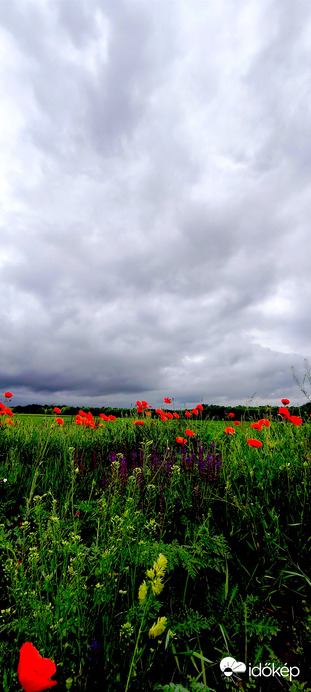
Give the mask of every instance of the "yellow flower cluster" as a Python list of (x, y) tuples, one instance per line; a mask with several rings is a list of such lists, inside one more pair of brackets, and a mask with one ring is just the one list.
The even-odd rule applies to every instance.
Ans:
[(149, 632), (149, 636), (154, 638), (161, 635), (165, 630), (167, 621), (167, 617), (162, 617), (157, 619), (159, 620), (150, 628)]
[[(152, 590), (155, 595), (159, 595), (162, 591), (164, 587), (163, 579), (165, 575), (167, 567), (167, 558), (161, 553), (158, 558), (154, 563), (152, 569), (148, 569), (146, 573), (147, 576), (151, 585)], [(156, 637), (163, 633), (166, 627), (167, 617), (161, 617), (151, 628), (149, 631), (149, 637)], [(145, 579), (139, 587), (138, 596), (140, 604), (141, 605), (145, 604), (148, 591), (148, 585)]]
[[(167, 561), (166, 557), (161, 553), (158, 558), (154, 563), (152, 569), (147, 570), (147, 576), (150, 581), (152, 590), (155, 595), (159, 595), (162, 591), (164, 587), (163, 580), (167, 567)], [(138, 594), (140, 605), (144, 604), (146, 599), (148, 588), (145, 579), (144, 582), (140, 585)]]
[(140, 585), (138, 593), (138, 596), (140, 604), (144, 604), (146, 599), (147, 593), (147, 585), (145, 579), (141, 585)]

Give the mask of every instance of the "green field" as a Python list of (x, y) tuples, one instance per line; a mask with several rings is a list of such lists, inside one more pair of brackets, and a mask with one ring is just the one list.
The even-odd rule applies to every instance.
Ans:
[[(62, 416), (64, 425), (55, 423), (56, 416), (14, 414), (13, 424), (0, 423), (0, 601), (0, 681), (4, 692), (21, 690), (17, 675), (20, 648), (27, 640), (56, 665), (57, 690), (144, 692), (148, 690), (204, 691), (233, 689), (282, 690), (310, 690), (311, 672), (311, 422), (296, 425), (286, 419), (256, 430), (243, 421), (232, 435), (224, 433), (230, 422), (193, 419), (144, 420), (144, 425), (133, 424), (139, 417), (106, 422), (96, 417), (94, 428), (76, 424), (74, 416)], [(284, 667), (285, 675), (263, 679), (249, 675), (249, 665), (267, 664)], [(228, 655), (246, 664), (246, 670), (228, 678), (220, 671), (220, 661)], [(260, 448), (251, 447), (247, 441), (251, 437), (263, 442)], [(187, 440), (185, 444), (175, 441), (179, 436)]]

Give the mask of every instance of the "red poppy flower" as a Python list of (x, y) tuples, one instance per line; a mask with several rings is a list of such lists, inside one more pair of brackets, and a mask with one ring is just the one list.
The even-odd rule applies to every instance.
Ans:
[(259, 424), (264, 425), (267, 427), (270, 427), (270, 421), (267, 419), (260, 419), (258, 422)]
[(167, 420), (167, 416), (165, 415), (161, 415), (161, 417), (160, 417), (162, 421), (166, 421)]
[(291, 402), (287, 399), (282, 399), (281, 402), (283, 405), (287, 405)]
[(279, 408), (279, 414), (283, 416), (285, 418), (289, 418), (290, 416), (289, 410), (287, 408), (283, 407), (284, 408)]
[(114, 421), (116, 421), (116, 417), (113, 415), (109, 415), (108, 419)]
[(179, 419), (179, 415), (175, 412), (173, 412), (173, 417), (176, 417), (174, 418)]
[(157, 409), (156, 408), (155, 413), (164, 415), (164, 411), (163, 413), (162, 409)]
[(250, 446), (257, 447), (261, 447), (263, 443), (256, 439), (248, 439), (247, 442)]
[(6, 421), (9, 425), (13, 425), (13, 421), (9, 419), (5, 419), (5, 423)]
[(167, 397), (165, 398), (164, 399), (164, 403), (171, 404), (171, 399)]
[(240, 421), (233, 421), (233, 424), (236, 425), (240, 425)]
[(82, 421), (77, 419), (76, 422), (77, 425), (82, 425), (83, 424)]
[(60, 414), (61, 412), (61, 410), (57, 407), (55, 407), (54, 410), (55, 413)]
[(84, 411), (80, 410), (79, 413), (80, 416), (83, 417), (87, 417), (87, 415)]
[(7, 398), (12, 398), (13, 396), (13, 394), (9, 392), (5, 392), (4, 396)]
[(141, 421), (137, 420), (139, 421), (134, 421), (134, 425), (144, 425), (144, 421)]
[(235, 414), (232, 412), (231, 411), (228, 415), (228, 417), (235, 417)]
[(253, 429), (261, 430), (262, 424), (259, 422), (255, 423), (252, 423), (251, 426)]
[(187, 418), (191, 417), (191, 413), (189, 411), (185, 411), (185, 416), (189, 417)]
[(25, 692), (40, 692), (56, 685), (58, 681), (50, 680), (51, 676), (55, 674), (56, 670), (55, 663), (50, 659), (41, 657), (37, 649), (29, 642), (25, 642), (21, 648), (18, 669), (18, 679)]
[(289, 420), (297, 426), (301, 425), (303, 421), (302, 420), (300, 417), (296, 416), (291, 416), (287, 419)]
[(171, 421), (173, 418), (173, 416), (171, 412), (166, 412), (166, 414), (165, 414), (167, 418), (169, 418)]
[(176, 437), (176, 441), (181, 444), (186, 443), (187, 441), (187, 439), (183, 439), (182, 437)]
[(148, 407), (148, 403), (144, 401), (141, 402), (143, 408), (144, 408)]
[(194, 415), (198, 415), (198, 411), (197, 408), (194, 408), (192, 411), (192, 412)]
[(188, 429), (186, 429), (185, 432), (186, 435), (190, 436), (194, 436), (195, 434), (192, 430)]
[(56, 421), (59, 425), (63, 425), (64, 421), (62, 418), (56, 418)]
[(105, 414), (101, 413), (99, 415), (101, 419), (105, 420), (106, 421), (110, 420), (109, 419)]
[(230, 427), (226, 427), (228, 428), (225, 428), (225, 433), (228, 434), (234, 434), (235, 432), (236, 431), (232, 428)]
[(196, 406), (197, 409), (201, 411), (203, 411), (203, 406), (200, 404)]

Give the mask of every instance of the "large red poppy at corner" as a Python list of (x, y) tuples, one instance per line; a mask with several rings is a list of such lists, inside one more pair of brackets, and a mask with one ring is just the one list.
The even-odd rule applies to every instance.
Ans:
[(18, 669), (18, 679), (23, 688), (24, 692), (41, 692), (56, 685), (58, 682), (49, 678), (56, 673), (56, 669), (55, 663), (49, 659), (41, 657), (37, 649), (29, 642), (25, 642), (21, 648)]

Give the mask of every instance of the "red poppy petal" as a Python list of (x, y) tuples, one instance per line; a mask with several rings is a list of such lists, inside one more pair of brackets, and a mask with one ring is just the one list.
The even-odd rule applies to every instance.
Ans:
[(257, 447), (261, 447), (263, 443), (256, 439), (248, 439), (247, 442), (250, 446)]
[(26, 642), (21, 648), (20, 653), (20, 658), (18, 668), (18, 679), (24, 690), (24, 692), (40, 692), (56, 685), (57, 681), (48, 679), (56, 672), (56, 667), (54, 662), (46, 658), (42, 658), (38, 651), (30, 642)]
[(296, 416), (290, 416), (288, 420), (289, 420), (294, 423), (294, 424), (298, 426), (299, 425), (303, 423), (302, 419)]

